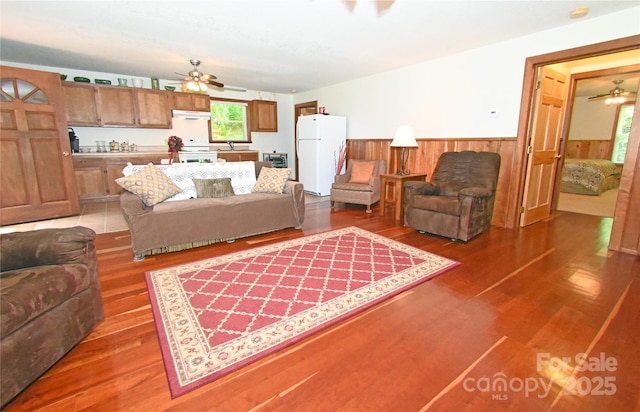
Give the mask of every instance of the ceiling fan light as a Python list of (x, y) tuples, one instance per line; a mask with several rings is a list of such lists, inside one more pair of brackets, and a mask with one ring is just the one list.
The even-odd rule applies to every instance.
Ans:
[(207, 90), (207, 85), (203, 83), (201, 83), (199, 84), (201, 92), (206, 92)]

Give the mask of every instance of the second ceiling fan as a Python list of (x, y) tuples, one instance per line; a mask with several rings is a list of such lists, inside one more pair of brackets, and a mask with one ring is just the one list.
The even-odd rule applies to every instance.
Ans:
[(628, 100), (634, 100), (636, 94), (632, 92), (624, 92), (626, 91), (619, 86), (625, 81), (623, 80), (613, 80), (615, 87), (608, 92), (610, 93), (600, 94), (588, 98), (589, 101), (604, 100), (606, 104), (618, 104), (623, 103)]

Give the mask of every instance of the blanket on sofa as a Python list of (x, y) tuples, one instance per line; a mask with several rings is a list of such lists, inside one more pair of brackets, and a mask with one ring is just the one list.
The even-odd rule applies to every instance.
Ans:
[[(231, 184), (235, 194), (246, 194), (251, 193), (256, 181), (255, 166), (253, 161), (245, 161), (241, 162), (211, 163), (184, 163), (169, 165), (156, 165), (183, 191), (165, 200), (169, 201), (184, 200), (197, 197), (196, 186), (192, 179), (231, 178)], [(146, 167), (146, 165), (128, 165), (123, 170), (124, 176), (128, 176)]]

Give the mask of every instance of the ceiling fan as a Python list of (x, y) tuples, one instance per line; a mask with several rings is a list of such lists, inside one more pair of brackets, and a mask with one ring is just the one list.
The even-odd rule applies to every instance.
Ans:
[(209, 85), (210, 86), (214, 86), (219, 88), (223, 88), (225, 84), (216, 81), (217, 77), (211, 74), (205, 74), (199, 71), (198, 67), (201, 62), (197, 59), (190, 59), (193, 69), (189, 71), (187, 75), (176, 73), (184, 77), (183, 88), (186, 88), (186, 91), (197, 92), (206, 92)]
[(609, 93), (596, 95), (588, 98), (589, 101), (604, 100), (606, 104), (619, 104), (623, 103), (631, 98), (635, 98), (636, 93), (630, 92), (624, 92), (626, 91), (619, 86), (625, 81), (623, 80), (614, 80), (615, 88), (611, 89)]
[(193, 67), (187, 74), (175, 73), (183, 77), (181, 84), (183, 92), (202, 93), (206, 93), (210, 85), (218, 88), (243, 92), (248, 90), (244, 87), (224, 85), (223, 83), (216, 81), (217, 77), (211, 74), (205, 74), (199, 71), (198, 67), (201, 62), (197, 59), (191, 59), (189, 60)]

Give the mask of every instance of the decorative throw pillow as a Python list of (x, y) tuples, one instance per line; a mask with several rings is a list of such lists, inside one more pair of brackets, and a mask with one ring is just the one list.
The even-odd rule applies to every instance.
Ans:
[(235, 194), (231, 183), (231, 178), (214, 178), (212, 179), (192, 179), (195, 185), (198, 198), (213, 198), (231, 196)]
[(349, 183), (357, 183), (368, 184), (371, 177), (372, 177), (375, 164), (375, 162), (367, 161), (353, 161), (351, 170), (351, 174), (350, 178)]
[(146, 206), (152, 206), (161, 202), (176, 194), (181, 192), (181, 189), (166, 176), (164, 172), (150, 163), (142, 169), (128, 176), (115, 179), (115, 182), (122, 187), (138, 196)]
[(262, 167), (262, 168), (252, 192), (265, 193), (273, 193), (282, 194), (290, 173), (290, 168), (280, 168)]

